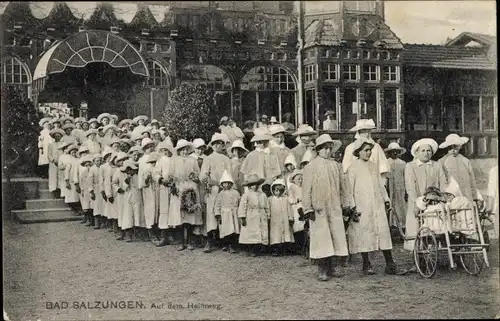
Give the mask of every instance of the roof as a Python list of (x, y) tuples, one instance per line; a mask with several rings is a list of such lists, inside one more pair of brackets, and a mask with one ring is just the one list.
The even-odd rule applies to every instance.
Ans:
[(469, 69), (496, 70), (496, 62), (487, 56), (484, 48), (472, 47), (451, 47), (440, 45), (404, 44), (405, 49), (403, 53), (403, 58), (405, 65), (423, 67), (446, 68)]
[(446, 46), (464, 46), (469, 43), (469, 42), (474, 41), (488, 47), (492, 45), (492, 44), (496, 44), (496, 37), (491, 35), (479, 33), (465, 32), (464, 32), (455, 38), (448, 41), (445, 45)]

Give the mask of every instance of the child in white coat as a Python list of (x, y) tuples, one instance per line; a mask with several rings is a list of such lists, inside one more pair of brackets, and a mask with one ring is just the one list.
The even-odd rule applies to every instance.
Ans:
[(129, 159), (124, 162), (120, 170), (125, 176), (122, 187), (123, 191), (123, 212), (121, 224), (122, 231), (125, 231), (126, 237), (126, 242), (133, 242), (133, 229), (140, 214), (143, 206), (142, 201), (142, 197), (139, 188), (137, 172), (138, 174), (138, 168), (135, 164), (134, 161)]
[(95, 225), (94, 229), (100, 229), (103, 222), (101, 218), (103, 214), (104, 210), (104, 206), (105, 202), (101, 195), (102, 185), (103, 182), (101, 174), (101, 166), (103, 158), (101, 154), (95, 154), (93, 157), (93, 165), (91, 168), (91, 177), (92, 187), (90, 192), (91, 200), (91, 207), (93, 211), (94, 221)]
[(269, 234), (270, 244), (272, 248), (272, 256), (277, 256), (283, 252), (284, 246), (285, 244), (294, 242), (293, 231), (294, 216), (286, 194), (285, 193), (285, 181), (282, 179), (276, 179), (271, 186), (271, 190), (272, 196), (268, 197), (270, 212), (270, 229)]
[(126, 177), (125, 173), (120, 170), (120, 169), (123, 164), (129, 157), (126, 153), (120, 152), (116, 157), (114, 162), (117, 170), (115, 170), (111, 181), (113, 193), (115, 195), (115, 206), (117, 217), (117, 225), (118, 227), (117, 240), (123, 240), (125, 237), (125, 231), (122, 227), (122, 218), (124, 210), (124, 198), (123, 194), (125, 192), (123, 188), (124, 180)]
[(71, 209), (75, 214), (79, 214), (79, 194), (77, 191), (73, 181), (72, 182), (74, 172), (80, 165), (77, 157), (78, 145), (72, 145), (68, 147), (67, 152), (70, 156), (69, 158), (65, 159), (63, 164), (65, 169), (64, 170), (65, 192), (65, 202)]
[(296, 252), (301, 251), (308, 244), (304, 244), (305, 240), (305, 222), (303, 219), (302, 194), (302, 188), (303, 172), (300, 170), (295, 170), (290, 176), (291, 183), (289, 183), (288, 188), (288, 200), (292, 208), (294, 219), (293, 229), (295, 242)]
[(171, 159), (174, 147), (169, 140), (158, 143), (157, 149), (161, 157), (158, 160), (155, 167), (153, 176), (154, 180), (158, 185), (158, 227), (161, 232), (161, 237), (160, 241), (156, 246), (160, 247), (169, 244), (167, 230), (169, 229), (168, 220), (170, 201), (170, 185), (171, 187), (170, 172)]
[(236, 244), (237, 246), (240, 229), (238, 219), (238, 209), (240, 198), (239, 192), (233, 188), (234, 183), (233, 179), (227, 170), (223, 172), (220, 182), (222, 189), (216, 196), (214, 207), (214, 213), (219, 225), (219, 234), (221, 240), (223, 240), (224, 245), (222, 249), (224, 251), (228, 251), (233, 254), (238, 252), (235, 250)]
[(81, 190), (80, 197), (80, 201), (82, 208), (86, 221), (91, 222), (85, 226), (91, 226), (93, 222), (93, 215), (91, 205), (91, 191), (93, 191), (93, 178), (91, 169), (93, 161), (93, 157), (90, 155), (86, 155), (80, 158), (80, 163), (81, 167), (79, 170), (79, 187)]

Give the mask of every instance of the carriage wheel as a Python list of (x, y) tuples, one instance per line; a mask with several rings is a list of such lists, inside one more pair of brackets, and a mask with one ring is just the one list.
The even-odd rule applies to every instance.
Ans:
[(481, 252), (476, 253), (472, 252), (481, 249), (481, 247), (473, 247), (472, 244), (479, 244), (480, 242), (469, 238), (464, 235), (461, 238), (461, 243), (465, 246), (459, 250), (465, 252), (470, 251), (471, 253), (460, 254), (460, 261), (462, 266), (467, 273), (474, 276), (478, 275), (482, 270), (484, 263), (483, 257), (483, 253)]
[(436, 273), (438, 260), (438, 244), (435, 235), (433, 231), (426, 227), (422, 227), (418, 232), (416, 236), (414, 250), (414, 259), (415, 265), (418, 271), (422, 277), (426, 278), (430, 278)]

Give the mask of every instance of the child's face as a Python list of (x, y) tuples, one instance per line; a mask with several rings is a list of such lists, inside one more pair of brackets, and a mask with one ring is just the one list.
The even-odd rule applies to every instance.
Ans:
[(72, 150), (70, 153), (70, 154), (72, 157), (76, 157), (77, 155), (77, 151), (76, 150)]
[(230, 190), (232, 186), (232, 183), (230, 182), (224, 182), (221, 184), (223, 189), (226, 190)]
[(150, 126), (153, 126), (151, 127), (157, 130), (159, 129), (159, 125), (156, 123), (154, 123)]
[(142, 138), (135, 140), (135, 144), (138, 146), (140, 146), (142, 141)]
[(86, 162), (85, 164), (84, 162), (84, 167), (89, 168), (92, 166), (92, 162)]
[(250, 185), (252, 186), (248, 186), (248, 189), (255, 192), (255, 190), (256, 192), (259, 186), (257, 185)]
[(139, 151), (138, 153), (137, 151), (133, 153), (132, 157), (135, 162), (137, 162), (139, 160), (140, 156)]
[(138, 121), (138, 125), (144, 125), (144, 121), (145, 122), (143, 119), (139, 119)]
[(66, 135), (71, 135), (71, 133), (73, 129), (71, 128), (66, 128), (65, 131)]
[(291, 164), (288, 164), (285, 166), (289, 173), (293, 172), (295, 170), (295, 166)]
[(303, 162), (300, 164), (300, 168), (302, 169), (309, 163), (307, 162)]
[(272, 190), (274, 195), (277, 197), (279, 197), (283, 195), (284, 193), (284, 186), (279, 185), (277, 186), (273, 186), (273, 190)]
[(149, 132), (145, 132), (142, 134), (143, 138), (150, 138), (150, 136)]
[(109, 124), (109, 118), (105, 117), (102, 119), (102, 123), (104, 127), (105, 126)]
[(98, 127), (98, 123), (96, 122), (92, 122), (90, 125), (91, 128), (93, 129), (97, 129)]
[(119, 151), (120, 147), (120, 144), (119, 143), (115, 143), (111, 146), (115, 151)]
[(154, 134), (154, 139), (158, 141), (161, 141), (161, 134), (157, 133)]
[(298, 174), (300, 175), (297, 175), (295, 176), (293, 181), (296, 185), (301, 186), (302, 186), (303, 179), (302, 175)]
[(94, 161), (94, 165), (98, 167), (102, 164), (102, 158), (95, 158)]

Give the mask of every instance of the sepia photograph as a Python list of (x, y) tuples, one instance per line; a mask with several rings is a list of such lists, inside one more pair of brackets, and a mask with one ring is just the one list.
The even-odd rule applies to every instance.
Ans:
[(500, 319), (497, 46), (496, 2), (492, 0), (443, 1), (389, 0), (355, 1), (305, 1), (152, 1), (62, 2), (34, 1), (0, 2), (1, 156), (2, 175), (3, 319), (11, 321), (114, 320), (422, 319)]

